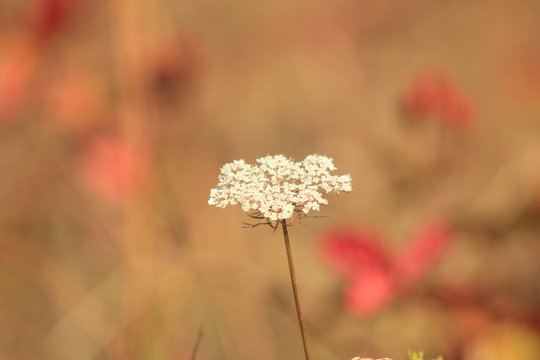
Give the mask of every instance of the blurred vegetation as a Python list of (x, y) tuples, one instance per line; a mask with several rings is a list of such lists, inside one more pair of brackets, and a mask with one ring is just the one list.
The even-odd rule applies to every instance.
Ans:
[[(423, 352), (409, 352), (409, 359), (412, 360), (424, 360), (424, 356)], [(436, 360), (442, 360), (442, 357), (438, 357), (437, 359), (433, 359)]]
[[(0, 5), (0, 292), (0, 358), (25, 360), (190, 359), (201, 325), (205, 328), (196, 359), (300, 359), (302, 352), (281, 237), (267, 228), (244, 229), (242, 209), (217, 209), (206, 204), (222, 164), (242, 158), (249, 162), (267, 154), (284, 154), (298, 160), (314, 152), (332, 157), (340, 173), (351, 173), (354, 192), (333, 198), (320, 214), (330, 216), (290, 228), (300, 291), (313, 359), (350, 359), (356, 355), (399, 358), (409, 348), (424, 349), (428, 357), (442, 354), (445, 360), (538, 360), (540, 356), (540, 2), (536, 0), (429, 1), (425, 0), (257, 2), (104, 0), (3, 0)], [(327, 261), (323, 239), (338, 239), (344, 228), (350, 230), (362, 275), (340, 274)], [(418, 240), (417, 231), (437, 219), (452, 229), (444, 246)]]

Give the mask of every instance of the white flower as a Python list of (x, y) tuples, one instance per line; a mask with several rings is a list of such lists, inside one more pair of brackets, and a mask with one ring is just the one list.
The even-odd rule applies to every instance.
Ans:
[(301, 162), (295, 162), (283, 155), (268, 156), (257, 159), (258, 165), (251, 165), (242, 160), (238, 160), (226, 164), (222, 167), (218, 180), (218, 184), (210, 193), (209, 204), (218, 207), (223, 208), (229, 205), (241, 205), (242, 209), (255, 217), (265, 219), (269, 222), (275, 222), (296, 217), (300, 218), (313, 210), (319, 210), (321, 204), (329, 203), (322, 195), (332, 192), (338, 193), (352, 191), (351, 175), (331, 175), (330, 172), (336, 169), (331, 158), (314, 154), (308, 156)]

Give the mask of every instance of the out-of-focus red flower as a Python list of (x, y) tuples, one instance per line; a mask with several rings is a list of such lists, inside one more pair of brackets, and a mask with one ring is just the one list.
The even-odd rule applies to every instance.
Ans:
[(0, 123), (4, 122), (9, 122), (15, 120), (22, 109), (29, 95), (35, 75), (37, 62), (37, 55), (25, 37), (16, 37), (0, 39), (3, 43), (0, 47)]
[(31, 11), (32, 27), (38, 40), (44, 41), (49, 39), (61, 32), (72, 19), (75, 7), (80, 0), (40, 0), (35, 2)]
[(391, 269), (386, 269), (375, 267), (365, 269), (361, 272), (353, 276), (345, 291), (344, 300), (346, 308), (354, 314), (363, 315), (375, 313), (380, 310), (396, 296), (399, 292), (399, 285)]
[(427, 223), (414, 234), (410, 242), (405, 249), (398, 253), (395, 259), (395, 265), (403, 282), (414, 282), (424, 274), (435, 262), (439, 260), (447, 246), (451, 238), (451, 232), (450, 228), (446, 223)]
[(78, 167), (82, 182), (92, 191), (107, 200), (118, 201), (133, 193), (146, 177), (148, 172), (144, 162), (137, 152), (130, 148), (122, 138), (111, 136), (106, 137), (99, 137), (92, 140), (81, 152), (78, 161)]
[(452, 128), (459, 131), (466, 131), (472, 125), (473, 117), (472, 105), (469, 99), (448, 76), (440, 72), (433, 72), (422, 75), (417, 78), (406, 92), (403, 99), (404, 108), (408, 115), (415, 119), (434, 118), (438, 118)]
[(413, 236), (405, 248), (394, 255), (384, 248), (380, 237), (371, 232), (351, 229), (329, 232), (323, 237), (322, 248), (323, 257), (340, 272), (349, 278), (349, 282), (345, 291), (345, 305), (350, 312), (360, 315), (366, 315), (371, 314), (379, 310), (421, 278), (441, 257), (450, 239), (450, 232), (448, 224), (434, 222), (424, 224)]
[(323, 255), (337, 270), (346, 275), (354, 275), (367, 269), (379, 268), (382, 269), (388, 269), (392, 261), (382, 243), (380, 237), (373, 232), (366, 230), (349, 229), (339, 229), (328, 235), (322, 245)]
[(47, 84), (43, 92), (43, 105), (48, 115), (51, 122), (61, 131), (71, 133), (80, 133), (89, 129), (103, 118), (105, 110), (105, 103), (104, 96), (96, 79), (92, 74), (82, 69), (66, 69), (50, 80)]
[(415, 80), (412, 86), (405, 95), (404, 103), (407, 111), (416, 116), (427, 116), (436, 111), (442, 109), (447, 95), (447, 86), (446, 79), (439, 75), (435, 74), (433, 75), (424, 75)]

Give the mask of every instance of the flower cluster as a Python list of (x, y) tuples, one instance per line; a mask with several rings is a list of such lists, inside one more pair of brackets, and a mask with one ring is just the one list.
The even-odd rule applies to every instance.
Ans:
[(312, 210), (319, 210), (321, 204), (329, 203), (322, 195), (332, 192), (347, 192), (352, 190), (350, 175), (331, 175), (330, 172), (336, 169), (331, 158), (314, 154), (307, 156), (302, 162), (295, 162), (283, 155), (268, 156), (257, 159), (258, 165), (251, 165), (242, 160), (237, 160), (226, 164), (222, 167), (218, 185), (211, 190), (209, 204), (218, 207), (223, 208), (229, 205), (241, 205), (242, 209), (257, 218), (264, 219), (270, 223), (292, 218), (305, 216)]

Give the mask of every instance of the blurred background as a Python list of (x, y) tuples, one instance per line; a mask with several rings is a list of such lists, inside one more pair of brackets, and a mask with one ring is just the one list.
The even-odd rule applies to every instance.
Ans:
[(102, 360), (190, 359), (202, 330), (197, 360), (301, 359), (302, 353), (282, 236), (268, 227), (244, 229), (241, 222), (249, 220), (240, 208), (217, 209), (206, 204), (222, 165), (238, 158), (251, 163), (268, 154), (283, 154), (299, 161), (312, 152), (331, 156), (340, 174), (351, 173), (354, 192), (330, 197), (320, 219), (309, 219), (290, 228), (300, 292), (313, 360), (349, 359), (356, 356), (405, 358), (407, 350), (424, 350), (429, 357), (441, 354), (448, 360), (538, 360), (540, 351), (540, 0), (391, 0), (283, 1), (1, 0), (0, 5), (0, 355), (1, 359)]

